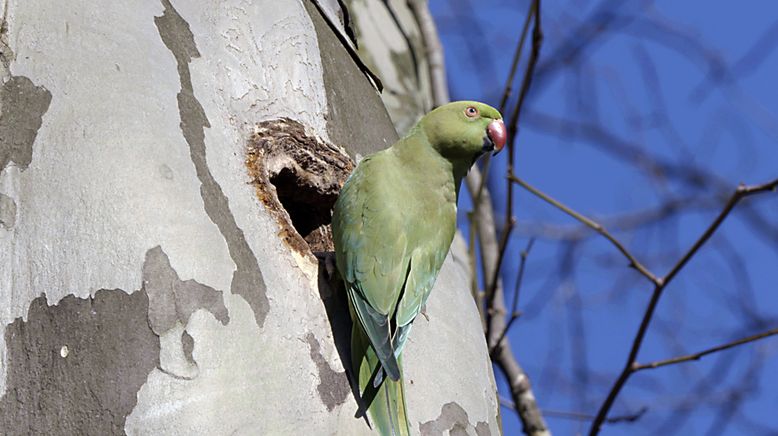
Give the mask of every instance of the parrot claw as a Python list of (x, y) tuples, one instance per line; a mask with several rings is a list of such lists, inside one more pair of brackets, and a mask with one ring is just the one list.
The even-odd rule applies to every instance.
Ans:
[(332, 281), (337, 275), (337, 270), (335, 254), (334, 252), (326, 251), (321, 252), (314, 252), (315, 257), (319, 260), (319, 265), (323, 265), (328, 281)]
[(420, 311), (420, 314), (424, 316), (425, 320), (426, 319), (428, 323), (429, 321), (429, 316), (426, 311), (426, 305), (427, 304), (423, 305)]

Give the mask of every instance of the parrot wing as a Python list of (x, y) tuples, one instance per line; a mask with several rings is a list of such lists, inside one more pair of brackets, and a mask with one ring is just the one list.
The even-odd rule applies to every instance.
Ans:
[(393, 347), (397, 355), (402, 351), (413, 321), (425, 304), (430, 294), (449, 248), (454, 232), (446, 232), (444, 225), (426, 234), (432, 243), (418, 247), (413, 251), (402, 297), (398, 303), (395, 316), (397, 328), (397, 333), (393, 340)]
[(390, 378), (397, 380), (401, 377), (392, 341), (392, 322), (408, 271), (410, 261), (408, 251), (402, 204), (402, 198), (397, 198), (391, 163), (384, 160), (389, 157), (380, 153), (364, 159), (357, 170), (345, 184), (338, 201), (338, 213), (333, 218), (333, 233), (336, 240), (336, 246), (341, 248), (336, 252), (339, 268), (343, 273), (351, 304), (380, 361)]

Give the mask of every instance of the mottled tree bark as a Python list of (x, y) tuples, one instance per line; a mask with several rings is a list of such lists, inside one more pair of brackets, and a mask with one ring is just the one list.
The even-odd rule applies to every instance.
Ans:
[[(365, 434), (367, 423), (354, 417), (358, 407), (347, 371), (349, 322), (344, 299), (326, 267), (328, 205), (356, 157), (388, 146), (397, 136), (389, 115), (344, 26), (349, 17), (338, 2), (164, 0), (134, 4), (88, 1), (62, 6), (36, 1), (5, 1), (0, 45), (0, 434)], [(418, 319), (405, 354), (409, 412), (415, 431), (433, 435), (458, 427), (471, 434), (499, 433), (493, 376), (476, 308), (470, 296), (464, 247), (457, 246), (445, 264), (424, 316)]]

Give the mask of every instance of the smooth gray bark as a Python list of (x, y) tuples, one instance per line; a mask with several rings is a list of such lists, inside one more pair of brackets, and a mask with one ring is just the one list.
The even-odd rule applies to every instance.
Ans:
[[(343, 335), (348, 313), (313, 254), (294, 250), (281, 235), (282, 226), (258, 195), (246, 165), (246, 148), (258, 122), (285, 117), (301, 122), (310, 135), (340, 146), (352, 157), (382, 148), (397, 138), (388, 115), (372, 84), (334, 31), (338, 24), (325, 20), (311, 3), (298, 1), (159, 1), (135, 3), (85, 1), (66, 5), (37, 1), (7, 1), (4, 6), (0, 116), (0, 433), (189, 434), (361, 434), (369, 431), (365, 421), (353, 418), (357, 407), (344, 367)], [(428, 305), (429, 320), (419, 317), (405, 353), (409, 411), (415, 430), (459, 426), (471, 434), (499, 433), (493, 377), (477, 312), (469, 293), (467, 264), (462, 246), (448, 258)]]

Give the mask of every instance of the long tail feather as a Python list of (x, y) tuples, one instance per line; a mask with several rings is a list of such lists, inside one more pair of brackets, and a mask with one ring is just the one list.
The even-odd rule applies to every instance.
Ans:
[[(402, 374), (397, 382), (388, 377), (383, 377), (383, 369), (366, 335), (358, 325), (353, 325), (351, 350), (353, 371), (358, 375), (361, 398), (360, 410), (363, 414), (366, 408), (370, 418), (371, 425), (383, 436), (406, 436), (410, 434), (410, 429), (407, 417)], [(401, 358), (397, 358), (400, 372), (402, 367)], [(376, 383), (379, 377), (383, 378), (382, 382)]]

